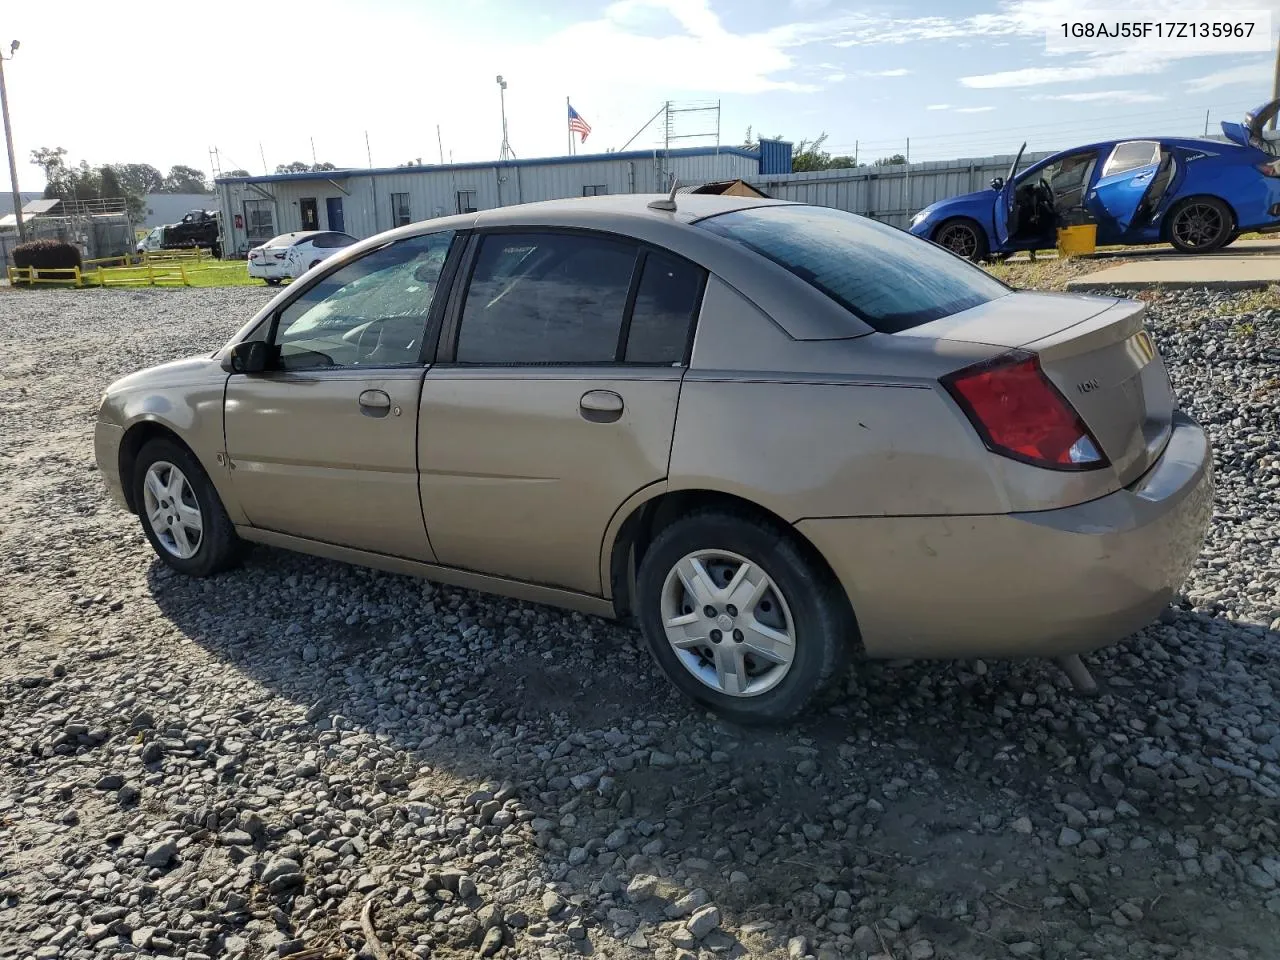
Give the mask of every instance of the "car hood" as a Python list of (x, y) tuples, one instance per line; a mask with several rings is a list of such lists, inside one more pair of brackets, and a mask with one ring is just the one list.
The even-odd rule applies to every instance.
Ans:
[(135, 372), (113, 382), (105, 391), (108, 396), (141, 388), (152, 389), (185, 385), (204, 381), (213, 375), (219, 378), (227, 376), (215, 355), (205, 355), (171, 361)]
[(949, 210), (955, 207), (978, 204), (984, 200), (989, 203), (993, 201), (996, 194), (990, 188), (947, 198), (935, 202), (925, 207), (916, 214), (916, 222), (921, 221), (937, 212)]

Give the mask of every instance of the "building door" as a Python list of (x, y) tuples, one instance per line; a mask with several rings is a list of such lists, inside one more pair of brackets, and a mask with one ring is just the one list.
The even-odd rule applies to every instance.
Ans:
[(301, 229), (305, 231), (315, 231), (319, 229), (317, 202), (315, 198), (304, 198), (299, 201), (301, 218)]
[(342, 198), (327, 198), (326, 202), (328, 221), (328, 228), (330, 231), (345, 232)]

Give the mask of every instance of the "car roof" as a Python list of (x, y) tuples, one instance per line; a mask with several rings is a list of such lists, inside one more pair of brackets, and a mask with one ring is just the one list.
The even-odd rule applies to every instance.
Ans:
[(332, 231), (295, 231), (276, 236), (266, 242), (269, 244), (275, 244), (280, 241), (288, 240), (291, 243), (301, 242), (317, 235)]

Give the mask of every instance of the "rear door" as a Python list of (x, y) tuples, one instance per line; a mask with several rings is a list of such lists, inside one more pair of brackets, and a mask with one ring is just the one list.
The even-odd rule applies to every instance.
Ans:
[(438, 358), (423, 383), (419, 437), (422, 508), (439, 562), (455, 567), (597, 595), (602, 593), (600, 561), (604, 532), (617, 509), (636, 491), (666, 478), (679, 391), (688, 356), (692, 324), (705, 281), (704, 271), (686, 261), (620, 237), (589, 233), (530, 229), (480, 234), (472, 242), (468, 284), (458, 284)]
[(1157, 182), (1156, 177), (1161, 168), (1162, 154), (1161, 146), (1157, 141), (1147, 140), (1119, 142), (1111, 151), (1090, 194), (1087, 205), (1098, 223), (1098, 242), (1102, 244), (1121, 242), (1130, 231), (1142, 225), (1138, 215), (1144, 200)]

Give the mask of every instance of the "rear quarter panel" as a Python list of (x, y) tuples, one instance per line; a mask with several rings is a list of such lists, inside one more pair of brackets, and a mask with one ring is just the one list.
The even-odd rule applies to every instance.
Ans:
[[(1268, 213), (1269, 208), (1280, 201), (1280, 178), (1265, 177), (1252, 166), (1268, 159), (1260, 150), (1227, 144), (1214, 144), (1210, 147), (1181, 152), (1194, 158), (1183, 160), (1184, 172), (1169, 204), (1165, 206), (1166, 212), (1179, 200), (1193, 196), (1215, 196), (1227, 202), (1235, 213), (1238, 229), (1245, 230), (1274, 223), (1278, 220)], [(1217, 155), (1194, 156), (1217, 148)]]

